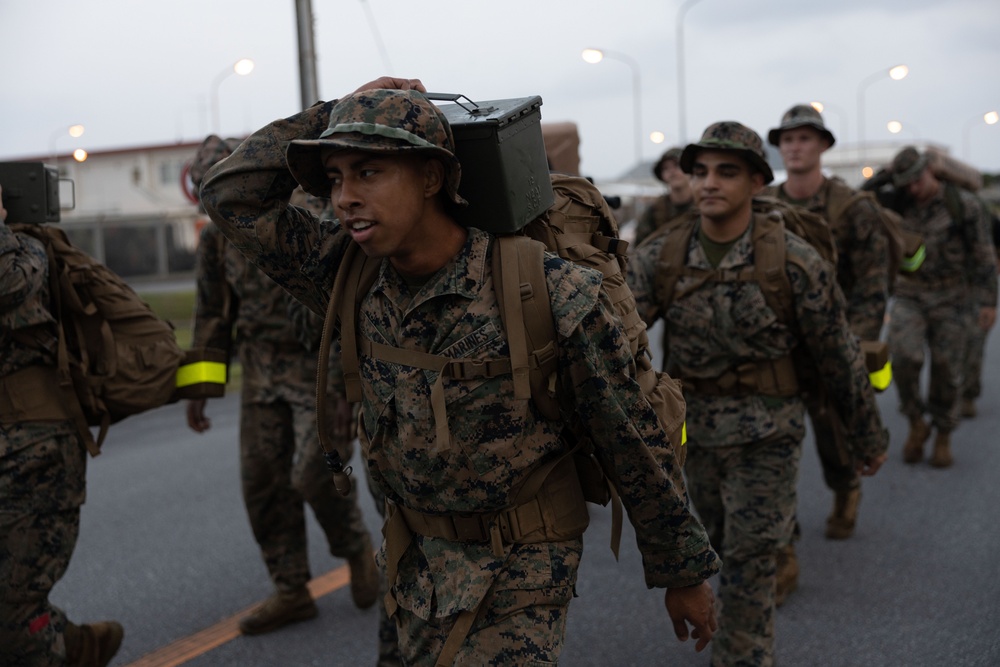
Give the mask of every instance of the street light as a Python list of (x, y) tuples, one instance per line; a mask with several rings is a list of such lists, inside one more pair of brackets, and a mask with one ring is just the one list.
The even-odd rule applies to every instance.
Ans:
[(584, 60), (591, 64), (596, 64), (607, 58), (618, 60), (625, 63), (632, 69), (633, 81), (634, 133), (635, 160), (637, 164), (641, 163), (641, 133), (642, 129), (641, 116), (641, 87), (639, 65), (635, 60), (625, 54), (594, 48), (588, 48), (583, 50), (581, 55)]
[(893, 80), (901, 80), (907, 76), (908, 72), (908, 66), (901, 64), (893, 67), (888, 70), (881, 69), (862, 80), (859, 85), (858, 90), (858, 140), (860, 160), (862, 165), (863, 175), (867, 168), (865, 154), (864, 121), (865, 102), (864, 95), (866, 88), (876, 81), (883, 80), (887, 74)]
[(49, 150), (51, 160), (55, 166), (58, 166), (56, 143), (61, 137), (69, 136), (72, 138), (78, 138), (84, 134), (85, 129), (83, 125), (79, 124), (75, 124), (65, 128), (60, 128), (54, 131), (50, 136)]
[(245, 76), (249, 74), (253, 71), (255, 65), (252, 59), (243, 58), (239, 60), (231, 67), (227, 68), (217, 75), (213, 80), (210, 89), (210, 94), (213, 128), (213, 132), (218, 134), (220, 130), (219, 111), (219, 88), (223, 80), (235, 73), (241, 76)]
[(685, 72), (684, 57), (684, 40), (683, 21), (686, 13), (698, 0), (686, 0), (678, 9), (676, 24), (677, 38), (676, 36), (677, 52), (678, 83), (679, 127), (679, 143), (683, 144), (687, 141), (686, 128)]
[(980, 118), (986, 125), (993, 125), (1000, 121), (1000, 114), (996, 111), (991, 111), (979, 116), (974, 117), (965, 122), (963, 129), (963, 157), (968, 161), (970, 157), (969, 140), (972, 127), (977, 125)]
[(886, 125), (888, 131), (893, 134), (898, 134), (904, 130), (904, 129), (913, 134), (914, 138), (917, 140), (921, 139), (919, 133), (915, 127), (911, 124), (904, 125), (901, 121), (895, 120), (890, 120)]

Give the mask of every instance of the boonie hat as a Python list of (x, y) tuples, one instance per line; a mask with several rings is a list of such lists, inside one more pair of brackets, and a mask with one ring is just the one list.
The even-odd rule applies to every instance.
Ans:
[(917, 180), (920, 176), (928, 163), (927, 157), (923, 155), (913, 146), (907, 146), (902, 149), (893, 159), (891, 166), (892, 172), (893, 184), (897, 187), (904, 187)]
[(827, 129), (821, 114), (811, 105), (800, 104), (792, 107), (783, 115), (779, 127), (771, 129), (768, 134), (768, 141), (771, 145), (778, 146), (780, 142), (780, 136), (783, 131), (805, 126), (812, 127), (820, 132), (823, 137), (827, 139), (831, 148), (835, 143), (835, 138), (831, 131)]
[(194, 185), (199, 188), (204, 177), (208, 170), (218, 162), (233, 153), (242, 141), (234, 138), (223, 139), (217, 135), (212, 134), (207, 137), (198, 148), (189, 168), (189, 174)]
[(653, 166), (652, 170), (654, 177), (659, 180), (663, 181), (660, 175), (660, 172), (663, 167), (665, 162), (672, 160), (679, 163), (681, 154), (683, 149), (679, 145), (668, 149)]
[(457, 193), (461, 175), (461, 166), (455, 154), (455, 141), (449, 124), (442, 112), (422, 94), (413, 90), (378, 89), (354, 93), (341, 99), (332, 108), (328, 128), (315, 140), (297, 140), (290, 142), (286, 150), (286, 159), (289, 170), (304, 190), (313, 195), (326, 198), (330, 197), (330, 182), (320, 158), (320, 149), (358, 150), (379, 153), (425, 152), (441, 159), (445, 167), (445, 192), (452, 201), (462, 206), (468, 203)]
[(767, 161), (760, 136), (753, 130), (735, 121), (722, 121), (709, 126), (704, 132), (699, 142), (690, 144), (685, 147), (680, 158), (681, 169), (686, 173), (691, 173), (694, 160), (699, 150), (704, 149), (732, 151), (740, 153), (753, 167), (764, 175), (766, 184), (774, 180), (773, 172)]

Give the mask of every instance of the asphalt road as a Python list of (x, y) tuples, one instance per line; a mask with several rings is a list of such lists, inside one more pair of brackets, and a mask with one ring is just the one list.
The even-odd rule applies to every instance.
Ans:
[[(77, 621), (118, 618), (126, 628), (125, 640), (113, 664), (235, 666), (375, 665), (375, 610), (356, 611), (345, 587), (319, 598), (320, 618), (263, 637), (231, 637), (218, 626), (268, 596), (271, 587), (249, 528), (239, 491), (236, 395), (230, 395), (209, 405), (214, 428), (200, 436), (186, 429), (182, 405), (167, 406), (113, 426), (102, 455), (90, 462), (87, 502), (83, 509), (80, 539), (71, 566), (51, 597)], [(1000, 392), (1000, 343), (995, 332), (990, 341), (979, 417), (964, 422), (954, 436), (955, 466), (945, 471), (902, 463), (901, 450), (907, 429), (893, 388), (878, 398), (892, 438), (889, 460), (877, 477), (865, 481), (859, 526), (853, 539), (833, 543), (822, 536), (832, 497), (822, 483), (811, 436), (806, 439), (799, 487), (802, 536), (798, 549), (802, 571), (799, 589), (777, 613), (778, 656), (781, 666), (1000, 666)], [(588, 534), (577, 599), (573, 602), (562, 664), (572, 666), (708, 665), (708, 655), (675, 641), (663, 610), (661, 592), (646, 590), (632, 533), (626, 526), (621, 559), (617, 564), (609, 551), (610, 515), (597, 507)], [(322, 534), (310, 515), (310, 549), (314, 577), (343, 566), (326, 551)], [(368, 526), (376, 534), (380, 522), (366, 491), (361, 493)], [(164, 648), (175, 649), (182, 642), (191, 660), (163, 658)], [(214, 629), (216, 648), (206, 648), (205, 628)]]

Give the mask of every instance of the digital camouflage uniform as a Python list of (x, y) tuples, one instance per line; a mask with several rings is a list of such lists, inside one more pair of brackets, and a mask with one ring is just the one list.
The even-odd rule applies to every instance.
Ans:
[[(279, 591), (293, 591), (305, 585), (310, 578), (303, 501), (310, 504), (335, 556), (347, 559), (370, 546), (354, 491), (347, 499), (338, 494), (323, 459), (316, 428), (315, 397), (318, 340), (323, 321), (314, 314), (292, 317), (294, 299), (232, 246), (212, 223), (203, 229), (197, 260), (197, 306), (192, 346), (196, 349), (208, 347), (230, 352), (234, 346), (242, 367), (240, 434), (240, 458), (243, 495), (251, 525), (273, 582)], [(352, 439), (349, 435), (336, 443), (344, 460), (351, 458)]]
[[(867, 198), (854, 202), (835, 220), (830, 219), (827, 205), (831, 188), (849, 188), (835, 177), (826, 180), (822, 189), (807, 201), (794, 200), (787, 195), (781, 186), (771, 188), (765, 193), (805, 208), (819, 215), (829, 222), (837, 247), (836, 279), (844, 294), (847, 306), (847, 318), (851, 330), (859, 340), (878, 341), (884, 319), (888, 293), (888, 240), (874, 203)], [(833, 415), (810, 403), (809, 412), (826, 483), (831, 490), (844, 491), (856, 488), (861, 482), (851, 463), (842, 460), (841, 449), (834, 435), (835, 426)]]
[[(816, 362), (831, 397), (845, 419), (852, 453), (859, 460), (884, 453), (887, 442), (858, 344), (847, 325), (846, 307), (831, 266), (800, 237), (785, 231), (786, 273), (791, 283), (796, 323), (784, 322), (770, 307), (758, 283), (680, 276), (671, 303), (665, 304), (657, 276), (662, 247), (690, 234), (686, 266), (732, 273), (754, 265), (752, 233), (763, 217), (757, 213), (746, 231), (735, 241), (717, 267), (710, 265), (696, 230), (702, 219), (695, 217), (647, 240), (630, 259), (628, 275), (640, 315), (649, 325), (662, 317), (668, 330), (669, 375), (682, 380), (687, 404), (688, 455), (685, 470), (692, 501), (723, 561), (719, 592), (721, 605), (719, 630), (713, 641), (712, 665), (769, 665), (773, 662), (776, 552), (791, 539), (796, 502), (796, 487), (802, 440), (805, 433), (803, 400), (798, 396), (780, 397), (755, 393), (721, 394), (695, 388), (744, 365), (779, 360), (803, 348)], [(757, 163), (765, 165), (761, 140), (747, 128), (727, 121), (710, 127), (700, 143), (689, 146), (681, 163), (687, 172), (698, 147), (747, 152), (747, 146), (756, 147)], [(757, 167), (768, 179), (770, 168)]]
[[(361, 355), (362, 427), (369, 438), (362, 451), (372, 480), (391, 503), (430, 514), (485, 513), (509, 506), (514, 489), (541, 463), (567, 450), (559, 435), (568, 419), (591, 427), (598, 452), (614, 480), (621, 483), (622, 499), (635, 528), (649, 587), (698, 585), (718, 570), (719, 563), (700, 524), (688, 511), (685, 495), (672, 481), (674, 455), (653, 411), (631, 375), (633, 360), (611, 306), (599, 290), (599, 274), (548, 255), (545, 266), (559, 338), (559, 379), (568, 401), (562, 421), (545, 420), (529, 400), (514, 400), (510, 372), (471, 381), (443, 379), (450, 442), (438, 442), (429, 397), (439, 373)], [(556, 664), (561, 650), (568, 606), (574, 594), (583, 540), (503, 545), (499, 556), (488, 543), (456, 541), (414, 534), (390, 584), (405, 665), (433, 665), (461, 611), (481, 609), (458, 652), (455, 665)], [(255, 132), (230, 159), (209, 172), (202, 194), (209, 213), (238, 247), (313, 310), (324, 313), (338, 266), (352, 239), (339, 225), (287, 207), (287, 198), (296, 185), (285, 159), (286, 141), (317, 138), (326, 130), (334, 104), (327, 102)], [(486, 360), (510, 355), (495, 295), (490, 258), (494, 237), (471, 227), (463, 250), (413, 294), (389, 262), (383, 261), (376, 281), (361, 304), (358, 337), (419, 352)], [(405, 97), (378, 91), (374, 97), (354, 96), (339, 107), (335, 118), (365, 116), (359, 141), (370, 138), (367, 132), (399, 117), (412, 124), (396, 136), (421, 135), (454, 145), (446, 121)], [(444, 189), (455, 202), (460, 171), (450, 162)], [(400, 101), (386, 119), (358, 106), (358, 99), (381, 110)], [(311, 186), (323, 188), (322, 177)]]
[[(74, 425), (69, 420), (24, 421), (16, 418), (15, 406), (31, 408), (33, 400), (59, 404), (57, 395), (47, 397), (5, 384), (0, 387), (0, 663), (6, 667), (45, 667), (66, 665), (64, 632), (68, 622), (63, 611), (49, 603), (48, 594), (66, 571), (77, 540), (81, 505), (85, 499), (86, 452)], [(48, 309), (50, 301), (47, 254), (42, 244), (30, 236), (16, 234), (0, 221), (0, 380), (11, 380), (15, 373), (34, 367), (52, 368), (55, 382), (57, 332), (55, 321)], [(37, 344), (40, 337), (31, 335), (32, 344), (24, 343), (18, 335), (31, 329), (41, 330), (48, 342)]]
[[(926, 256), (918, 270), (898, 276), (891, 313), (888, 339), (893, 362), (894, 382), (898, 390), (902, 409), (913, 425), (923, 423), (923, 415), (929, 412), (932, 426), (941, 434), (950, 434), (959, 423), (959, 400), (969, 339), (969, 321), (983, 307), (995, 307), (997, 302), (997, 266), (987, 216), (979, 199), (970, 193), (942, 181), (938, 194), (924, 206), (910, 205), (902, 211), (902, 229), (923, 236)], [(925, 158), (909, 147), (901, 151), (894, 160), (894, 181), (897, 187), (905, 187), (926, 165)], [(920, 374), (925, 355), (925, 344), (930, 352), (930, 376), (928, 398), (924, 402), (920, 389)], [(962, 220), (954, 219), (946, 202), (949, 196), (961, 198)]]

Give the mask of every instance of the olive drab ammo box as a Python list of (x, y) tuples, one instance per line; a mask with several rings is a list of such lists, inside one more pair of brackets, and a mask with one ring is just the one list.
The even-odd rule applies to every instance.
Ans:
[(433, 101), (448, 101), (453, 103), (437, 105), (450, 124), (455, 140), (457, 157), (463, 168), (459, 194), (470, 203), (456, 214), (460, 223), (498, 234), (515, 232), (548, 209), (554, 203), (540, 126), (540, 96), (473, 102), (457, 94), (427, 93), (427, 97)]

